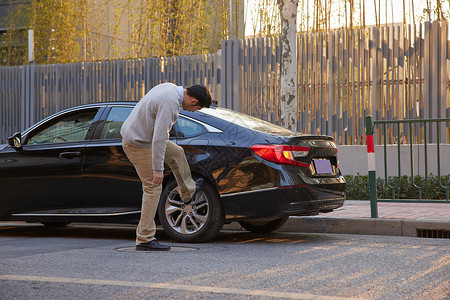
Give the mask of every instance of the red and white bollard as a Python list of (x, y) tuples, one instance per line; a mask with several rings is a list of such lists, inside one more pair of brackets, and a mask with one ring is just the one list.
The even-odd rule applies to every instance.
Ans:
[(371, 215), (372, 218), (378, 218), (377, 200), (376, 189), (376, 169), (375, 154), (375, 150), (373, 132), (373, 125), (372, 116), (368, 115), (370, 116), (366, 116), (366, 138), (367, 150), (368, 164), (369, 186), (370, 197)]

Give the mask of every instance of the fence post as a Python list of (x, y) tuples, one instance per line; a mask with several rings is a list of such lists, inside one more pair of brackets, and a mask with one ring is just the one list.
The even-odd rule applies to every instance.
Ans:
[(375, 153), (373, 133), (373, 126), (372, 115), (367, 115), (366, 118), (366, 139), (367, 149), (369, 181), (370, 202), (371, 212), (371, 218), (378, 218), (377, 200), (376, 189), (376, 172)]

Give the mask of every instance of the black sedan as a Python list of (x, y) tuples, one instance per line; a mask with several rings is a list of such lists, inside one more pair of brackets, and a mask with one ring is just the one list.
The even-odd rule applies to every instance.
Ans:
[[(194, 178), (204, 177), (206, 183), (204, 188), (192, 204), (184, 204), (179, 197), (176, 181), (170, 170), (166, 170), (158, 212), (158, 219), (166, 233), (176, 240), (187, 242), (197, 242), (209, 240), (217, 234), (225, 223), (237, 221), (246, 229), (255, 232), (269, 232), (282, 226), (289, 216), (310, 215), (331, 211), (342, 206), (345, 198), (345, 182), (338, 168), (337, 147), (330, 136), (300, 134), (252, 117), (222, 108), (209, 108), (194, 112), (182, 111), (170, 134), (170, 139), (184, 148)], [(45, 119), (21, 133), (16, 133), (8, 139), (8, 144), (0, 145), (0, 219), (39, 222), (49, 226), (61, 226), (73, 222), (138, 222), (140, 216), (141, 184), (133, 167), (122, 150), (121, 144), (120, 127), (131, 111), (136, 102), (115, 102), (91, 104), (67, 109)]]

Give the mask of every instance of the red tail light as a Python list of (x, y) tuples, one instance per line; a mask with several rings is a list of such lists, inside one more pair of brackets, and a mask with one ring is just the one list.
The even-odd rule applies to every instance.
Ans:
[(305, 147), (282, 145), (255, 145), (250, 147), (254, 152), (255, 154), (268, 161), (273, 162), (279, 164), (286, 164), (300, 166), (305, 167), (309, 167), (309, 164), (295, 160), (295, 158), (307, 156), (310, 149), (309, 147)]

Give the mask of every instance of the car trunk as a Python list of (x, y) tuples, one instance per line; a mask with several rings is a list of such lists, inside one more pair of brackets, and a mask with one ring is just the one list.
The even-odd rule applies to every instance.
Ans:
[(302, 169), (306, 176), (311, 177), (334, 177), (339, 175), (338, 164), (338, 157), (337, 155), (338, 151), (332, 137), (319, 135), (303, 135), (299, 136), (282, 138), (287, 145), (300, 147), (304, 148), (305, 147), (309, 148), (307, 155), (295, 156), (295, 160), (309, 165), (308, 170)]

